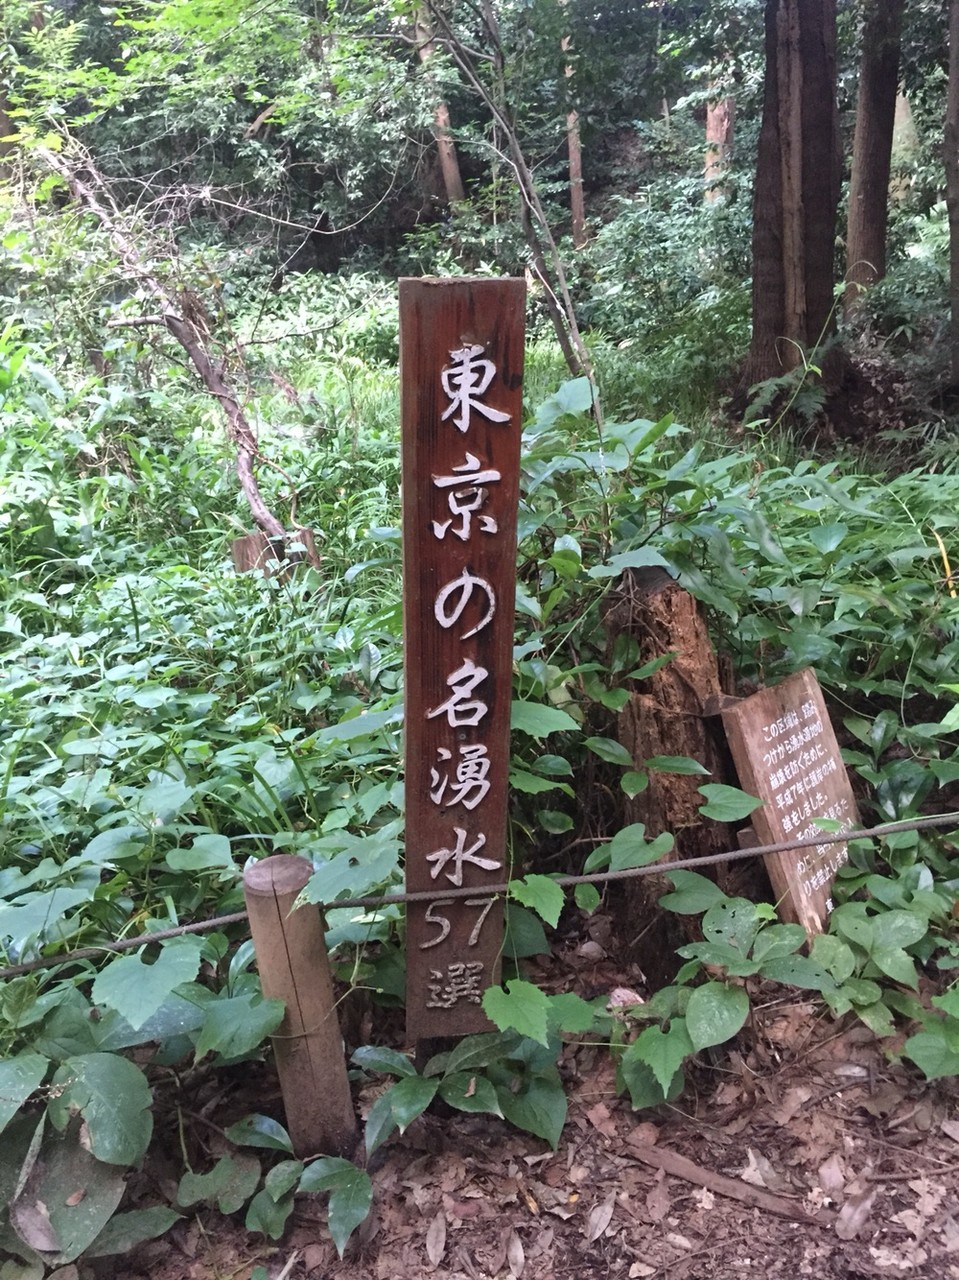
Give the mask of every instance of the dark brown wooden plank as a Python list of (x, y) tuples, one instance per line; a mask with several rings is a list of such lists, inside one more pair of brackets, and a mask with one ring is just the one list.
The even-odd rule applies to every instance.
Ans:
[[(483, 888), (507, 878), (506, 814), (524, 338), (525, 283), (522, 279), (401, 279), (400, 310), (404, 545), (406, 877), (408, 890), (437, 890), (434, 902), (409, 905), (407, 913), (407, 1031), (412, 1040), (465, 1034), (490, 1029), (479, 1002), (485, 988), (498, 980), (503, 924), (502, 902)], [(455, 902), (444, 898), (443, 889), (452, 885), (475, 887), (477, 896)]]
[[(840, 822), (846, 831), (859, 824), (856, 804), (815, 673), (807, 667), (774, 687), (766, 689), (723, 710), (722, 717), (742, 788), (765, 802), (751, 818), (760, 845), (814, 836), (820, 829), (813, 820), (828, 817)], [(805, 849), (766, 856), (765, 861), (783, 918), (802, 924), (810, 935), (823, 931), (832, 906), (831, 890), (836, 871), (849, 858), (845, 843), (818, 845)]]

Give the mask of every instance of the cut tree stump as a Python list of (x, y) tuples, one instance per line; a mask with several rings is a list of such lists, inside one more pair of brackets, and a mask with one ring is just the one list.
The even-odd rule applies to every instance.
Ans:
[[(318, 570), (320, 562), (312, 530), (304, 528), (295, 530), (287, 534), (285, 539), (271, 539), (261, 531), (255, 531), (233, 541), (231, 551), (236, 573), (241, 573), (259, 569), (267, 576), (273, 576), (279, 571), (284, 578), (288, 577), (297, 564), (307, 563)], [(292, 552), (287, 549), (297, 544), (303, 545), (303, 551)]]
[[(729, 680), (724, 681), (698, 602), (661, 568), (628, 570), (606, 598), (603, 619), (611, 651), (618, 637), (631, 636), (639, 645), (636, 667), (671, 653), (674, 657), (645, 680), (630, 682), (630, 698), (618, 715), (618, 737), (642, 772), (646, 761), (657, 756), (686, 756), (700, 762), (709, 772), (710, 777), (651, 770), (647, 789), (626, 802), (626, 821), (645, 824), (648, 839), (669, 831), (676, 841), (670, 860), (711, 855), (733, 847), (735, 842), (728, 825), (704, 818), (699, 811), (704, 801), (697, 788), (704, 782), (736, 783), (719, 715)], [(695, 919), (664, 912), (657, 900), (673, 887), (665, 874), (641, 877), (626, 885), (625, 919), (631, 922), (633, 955), (653, 987), (669, 981), (676, 970), (675, 947), (689, 941)], [(711, 867), (704, 867), (703, 874), (716, 878)]]

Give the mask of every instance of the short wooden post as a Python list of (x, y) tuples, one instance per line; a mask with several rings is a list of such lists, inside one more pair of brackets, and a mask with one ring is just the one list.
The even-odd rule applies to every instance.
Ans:
[(300, 857), (279, 854), (250, 865), (244, 874), (244, 893), (264, 996), (283, 999), (287, 1013), (272, 1039), (287, 1122), (295, 1153), (302, 1157), (319, 1153), (351, 1154), (356, 1142), (356, 1120), (349, 1088), (343, 1044), (336, 1014), (322, 916), (317, 907), (305, 906), (293, 911), (293, 904), (312, 874), (311, 863)]

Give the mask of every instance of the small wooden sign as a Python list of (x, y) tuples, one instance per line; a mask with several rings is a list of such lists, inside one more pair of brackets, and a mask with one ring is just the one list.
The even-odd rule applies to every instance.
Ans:
[[(404, 279), (399, 282), (403, 474), (405, 693), (406, 881), (408, 891), (436, 891), (432, 901), (407, 905), (407, 1033), (411, 1040), (468, 1034), (491, 1029), (480, 1004), (484, 990), (498, 981), (503, 935), (503, 901), (483, 887), (507, 879), (507, 800), (524, 334), (525, 282), (520, 279)], [(469, 897), (444, 897), (448, 887), (476, 889)]]
[[(765, 802), (752, 816), (753, 827), (761, 845), (816, 836), (821, 830), (814, 821), (818, 818), (829, 818), (841, 823), (841, 830), (852, 830), (859, 822), (856, 804), (815, 673), (807, 667), (774, 687), (762, 691), (722, 710), (722, 718), (742, 788)], [(846, 843), (830, 843), (766, 856), (765, 861), (782, 917), (802, 924), (810, 935), (822, 932), (832, 907), (831, 891), (836, 872), (849, 858)]]

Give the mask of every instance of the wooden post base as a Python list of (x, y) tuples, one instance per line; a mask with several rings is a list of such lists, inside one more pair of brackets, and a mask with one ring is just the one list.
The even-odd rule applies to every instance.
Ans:
[(294, 902), (312, 875), (312, 865), (304, 858), (279, 854), (251, 865), (244, 874), (244, 893), (264, 996), (280, 998), (286, 1003), (286, 1016), (272, 1039), (289, 1132), (296, 1155), (302, 1158), (313, 1154), (351, 1154), (357, 1142), (356, 1121), (349, 1086), (343, 1043), (337, 1018), (321, 913), (314, 905), (292, 910)]

